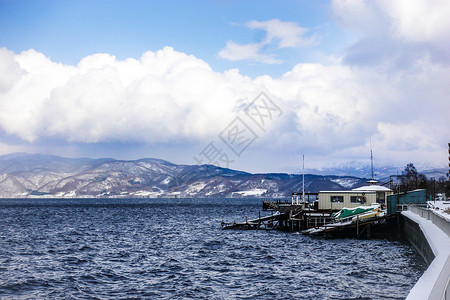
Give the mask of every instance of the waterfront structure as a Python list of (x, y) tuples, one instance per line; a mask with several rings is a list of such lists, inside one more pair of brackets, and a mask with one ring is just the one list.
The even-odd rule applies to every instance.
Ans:
[(410, 191), (402, 193), (398, 193), (387, 196), (387, 211), (388, 215), (391, 215), (403, 210), (402, 207), (413, 204), (416, 205), (421, 205), (426, 206), (426, 189), (418, 189), (416, 190)]
[(360, 206), (370, 206), (373, 204), (379, 204), (382, 210), (387, 206), (387, 196), (393, 194), (392, 190), (384, 186), (378, 185), (378, 181), (374, 179), (373, 156), (371, 139), (370, 142), (370, 149), (371, 171), (371, 179), (367, 181), (368, 185), (353, 189), (350, 191), (319, 191), (319, 198), (317, 208), (319, 210), (324, 210), (337, 211), (346, 208), (352, 208)]
[[(423, 274), (408, 295), (407, 300), (420, 300), (424, 299), (431, 300), (446, 300), (450, 299), (450, 220), (439, 213), (437, 213), (435, 208), (429, 209), (414, 205), (408, 205), (408, 210), (401, 213), (401, 220), (402, 234), (408, 240), (424, 259), (428, 263), (428, 268)], [(445, 205), (442, 201), (438, 206)]]
[[(263, 201), (263, 208), (277, 210), (275, 214), (252, 220), (247, 219), (241, 223), (228, 223), (222, 222), (222, 228), (227, 229), (237, 228), (250, 229), (264, 228), (268, 229), (275, 228), (285, 230), (300, 230), (303, 234), (325, 236), (323, 237), (354, 236), (358, 238), (370, 238), (375, 234), (380, 233), (384, 236), (393, 235), (406, 238), (424, 259), (429, 266), (409, 294), (406, 300), (445, 300), (450, 299), (450, 219), (438, 213), (436, 207), (429, 209), (419, 206), (426, 205), (426, 190), (416, 190), (394, 195), (390, 189), (378, 185), (374, 184), (349, 191), (342, 191), (322, 192), (322, 199), (326, 199), (327, 193), (337, 195), (347, 192), (347, 197), (352, 194), (371, 195), (368, 199), (375, 199), (375, 202), (387, 201), (387, 211), (379, 209), (381, 205), (357, 205), (359, 208), (349, 209), (344, 209), (332, 216), (331, 211), (320, 210), (307, 206), (309, 202), (297, 204), (295, 200), (283, 202)], [(294, 193), (292, 197), (300, 197), (301, 193)], [(447, 204), (443, 202), (436, 205), (442, 206)]]
[(377, 185), (378, 182), (374, 180), (368, 180), (369, 185), (353, 189), (349, 191), (319, 191), (318, 210), (329, 210), (336, 211), (345, 208), (349, 208), (361, 206), (369, 206), (375, 203), (379, 204), (384, 208), (387, 204), (387, 196), (393, 194), (392, 190), (383, 186)]

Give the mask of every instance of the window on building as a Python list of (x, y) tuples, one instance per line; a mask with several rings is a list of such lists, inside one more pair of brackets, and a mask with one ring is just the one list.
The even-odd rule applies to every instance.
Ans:
[(384, 203), (385, 201), (385, 193), (383, 192), (376, 192), (376, 202), (379, 203)]
[(350, 202), (353, 203), (364, 203), (364, 201), (363, 196), (351, 196), (350, 198)]
[(344, 197), (342, 196), (331, 196), (331, 202), (334, 203), (343, 203), (344, 201)]

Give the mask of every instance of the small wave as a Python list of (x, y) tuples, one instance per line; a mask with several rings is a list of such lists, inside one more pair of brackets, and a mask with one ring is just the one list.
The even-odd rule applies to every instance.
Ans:
[[(97, 203), (74, 200), (65, 202), (50, 201), (52, 205), (16, 207), (9, 206), (3, 210), (2, 230), (15, 238), (8, 242), (0, 239), (0, 298), (76, 298), (92, 299), (143, 298), (152, 299), (193, 298), (210, 299), (247, 298), (270, 299), (278, 298), (299, 299), (336, 299), (354, 295), (347, 293), (355, 285), (367, 295), (377, 295), (379, 290), (392, 297), (405, 298), (408, 291), (420, 276), (426, 266), (408, 245), (382, 240), (337, 240), (313, 239), (300, 235), (275, 231), (222, 231), (218, 221), (216, 226), (211, 226), (211, 220), (235, 220), (260, 209), (260, 202), (239, 202), (237, 211), (210, 199), (211, 205), (171, 203), (159, 198), (151, 204), (139, 206), (124, 199), (114, 206), (104, 200)], [(76, 206), (68, 214), (66, 208)], [(402, 282), (401, 289), (397, 282)]]

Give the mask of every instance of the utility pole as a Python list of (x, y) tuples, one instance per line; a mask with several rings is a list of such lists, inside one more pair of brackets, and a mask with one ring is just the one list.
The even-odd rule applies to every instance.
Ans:
[(304, 183), (305, 185), (304, 177), (305, 173), (304, 175), (304, 153), (303, 155), (303, 177), (302, 192), (302, 202), (305, 203), (305, 187)]
[(370, 156), (371, 162), (371, 180), (374, 180), (373, 162), (373, 155), (372, 150), (371, 137), (370, 140), (370, 148), (371, 158)]

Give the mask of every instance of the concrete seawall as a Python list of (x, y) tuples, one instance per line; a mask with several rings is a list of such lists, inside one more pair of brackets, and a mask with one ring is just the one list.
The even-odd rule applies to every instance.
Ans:
[(402, 226), (403, 234), (406, 238), (416, 250), (424, 259), (429, 266), (434, 259), (435, 255), (430, 245), (427, 241), (427, 239), (417, 222), (411, 219), (406, 216), (403, 216), (402, 221)]
[(437, 214), (434, 213), (433, 210), (421, 208), (422, 207), (413, 206), (409, 206), (408, 210), (430, 221), (450, 237), (450, 222), (445, 219)]
[(402, 212), (403, 233), (407, 239), (423, 257), (429, 266), (408, 295), (407, 300), (423, 299), (436, 300), (450, 300), (450, 223), (446, 220), (429, 210), (411, 206), (409, 211)]

